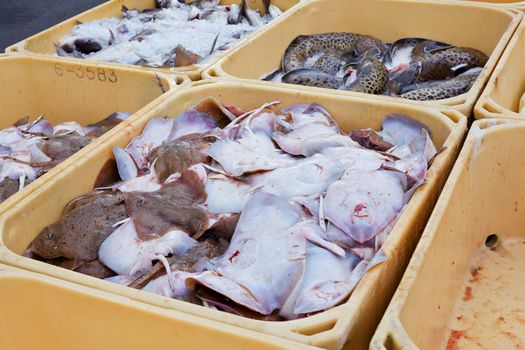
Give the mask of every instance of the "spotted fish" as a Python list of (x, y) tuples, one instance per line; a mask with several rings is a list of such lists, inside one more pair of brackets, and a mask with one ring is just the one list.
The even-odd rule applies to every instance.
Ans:
[(486, 63), (488, 59), (487, 55), (480, 51), (472, 48), (458, 47), (453, 47), (446, 49), (428, 53), (421, 55), (413, 64), (417, 65), (419, 69), (415, 77), (417, 81), (441, 80), (456, 76), (473, 68), (479, 67), (483, 67)]
[(334, 63), (338, 57), (342, 64), (344, 56), (350, 54), (357, 57), (369, 50), (375, 48), (380, 48), (382, 52), (387, 51), (381, 41), (371, 36), (363, 35), (352, 33), (322, 33), (324, 34), (304, 35), (296, 37), (287, 48), (284, 54), (282, 62), (282, 68), (285, 73), (295, 69), (304, 68), (307, 59), (321, 53), (322, 55), (318, 61), (321, 61), (316, 68), (321, 68), (325, 66), (325, 62), (329, 62)]
[(355, 72), (355, 80), (348, 82), (342, 88), (343, 90), (373, 94), (380, 94), (384, 92), (388, 82), (389, 76), (388, 70), (382, 62), (374, 58), (366, 58), (363, 62), (357, 69)]
[(467, 72), (457, 77), (445, 80), (419, 83), (414, 84), (405, 88), (399, 96), (406, 99), (422, 101), (439, 100), (453, 97), (467, 92), (473, 85), (479, 75), (480, 69), (473, 69), (472, 72)]
[(316, 69), (301, 68), (303, 69), (297, 69), (290, 71), (282, 76), (281, 81), (287, 83), (315, 87), (329, 88), (334, 89), (338, 89), (342, 84), (342, 79), (335, 76)]

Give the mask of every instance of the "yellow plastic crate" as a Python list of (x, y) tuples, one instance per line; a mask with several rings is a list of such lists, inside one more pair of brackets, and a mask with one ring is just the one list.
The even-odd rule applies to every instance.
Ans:
[[(502, 0), (486, 0), (482, 1), (474, 0), (458, 0), (461, 1), (477, 4), (504, 8), (512, 8), (521, 10), (525, 10), (525, 1)], [(443, 0), (446, 1), (456, 1), (454, 0)]]
[[(303, 343), (331, 349), (339, 349), (343, 347), (359, 349), (366, 347), (401, 277), (436, 200), (456, 157), (466, 129), (466, 118), (457, 111), (450, 110), (428, 109), (412, 105), (400, 104), (355, 97), (351, 98), (276, 87), (272, 88), (232, 82), (201, 81), (193, 83), (191, 88), (174, 92), (142, 117), (135, 120), (83, 159), (34, 192), (24, 201), (13, 207), (0, 218), (0, 261), (12, 265), (46, 274), (172, 310), (176, 310), (247, 329)], [(59, 218), (64, 207), (71, 199), (90, 191), (100, 169), (107, 160), (113, 158), (112, 148), (116, 146), (123, 147), (139, 134), (150, 119), (159, 116), (176, 116), (209, 95), (225, 103), (235, 105), (245, 110), (253, 109), (269, 101), (280, 100), (282, 108), (299, 103), (318, 103), (326, 107), (344, 130), (369, 127), (379, 129), (384, 116), (391, 113), (406, 114), (428, 125), (433, 135), (433, 141), (442, 152), (431, 165), (426, 183), (417, 190), (383, 247), (388, 259), (367, 273), (348, 300), (340, 306), (307, 318), (292, 321), (274, 322), (253, 320), (114, 284), (23, 257), (19, 255), (43, 228)]]
[[(525, 308), (525, 299), (522, 286), (525, 273), (524, 255), (515, 251), (507, 261), (473, 266), (476, 251), (485, 244), (489, 235), (496, 234), (501, 242), (510, 237), (524, 238), (524, 210), (525, 190), (522, 183), (525, 175), (525, 159), (523, 155), (523, 145), (525, 141), (525, 122), (505, 119), (485, 119), (474, 122), (461, 152), (397, 291), (374, 336), (370, 348), (374, 350), (425, 349), (519, 349), (525, 340), (525, 326), (523, 319)], [(458, 328), (456, 322), (467, 323)], [(493, 254), (505, 254), (503, 250)]]
[(91, 350), (96, 349), (125, 349), (130, 350), (159, 349), (169, 347), (176, 349), (221, 349), (236, 350), (252, 349), (256, 350), (319, 349), (227, 325), (178, 312), (142, 304), (119, 296), (15, 268), (0, 265), (0, 304), (1, 316), (0, 349), (7, 350), (38, 349), (44, 350), (59, 349)]
[[(174, 80), (164, 75), (151, 72), (141, 72), (113, 67), (102, 64), (87, 65), (81, 62), (72, 63), (47, 58), (0, 56), (0, 130), (9, 127), (19, 119), (25, 116), (35, 118), (44, 113), (46, 119), (55, 125), (62, 122), (75, 121), (85, 125), (96, 122), (114, 112), (119, 111), (134, 113), (140, 111), (144, 112), (152, 108), (154, 99), (162, 98), (163, 92), (174, 89), (179, 85), (189, 85), (189, 79), (181, 76)], [(0, 213), (16, 203), (69, 166), (94, 150), (97, 144), (103, 143), (113, 134), (117, 133), (137, 117), (133, 115), (129, 120), (123, 122), (79, 152), (69, 158), (38, 179), (28, 185), (22, 190), (0, 204)]]
[[(85, 22), (118, 16), (121, 17), (121, 10), (123, 5), (130, 9), (135, 8), (142, 10), (155, 7), (155, 0), (111, 0), (60, 23), (26, 39), (6, 48), (6, 53), (13, 54), (20, 53), (34, 55), (51, 55), (55, 53), (55, 44), (64, 36), (68, 34), (78, 21)], [(156, 68), (106, 62), (104, 64), (120, 67), (126, 67), (132, 69), (154, 71), (175, 74), (185, 74), (193, 80), (197, 80), (201, 79), (201, 72), (222, 57), (229, 54), (233, 48), (245, 41), (249, 41), (253, 34), (253, 32), (242, 39), (233, 44), (230, 49), (216, 53), (214, 57), (208, 63), (204, 64), (173, 68)], [(288, 11), (310, 0), (273, 0), (272, 3), (279, 7), (282, 11)], [(263, 0), (247, 0), (248, 5), (254, 9), (263, 9)], [(60, 57), (60, 59), (75, 62), (87, 62), (92, 63), (96, 61), (80, 59)], [(284, 19), (287, 14), (283, 14), (282, 16), (264, 27), (258, 30), (259, 32)], [(240, 0), (222, 0), (222, 4), (240, 3)]]
[[(245, 42), (202, 74), (204, 78), (240, 79), (268, 86), (279, 86), (283, 84), (261, 81), (260, 77), (278, 68), (284, 51), (293, 39), (299, 35), (329, 32), (352, 32), (371, 35), (389, 43), (404, 37), (421, 37), (450, 43), (456, 45), (476, 48), (490, 55), (488, 62), (469, 92), (455, 97), (441, 100), (420, 102), (397, 98), (365, 94), (377, 101), (396, 101), (423, 106), (451, 107), (469, 116), (484, 86), (522, 17), (522, 13), (514, 9), (503, 9), (471, 4), (467, 2), (451, 2), (411, 0), (319, 0), (309, 2), (289, 15), (286, 20), (275, 24), (257, 35), (249, 42)], [(366, 96), (361, 93), (333, 90), (295, 85), (291, 85), (294, 89), (319, 92), (323, 91), (334, 95), (357, 96)]]
[(519, 103), (522, 96), (525, 92), (525, 21), (522, 22), (515, 33), (497, 65), (483, 92), (474, 109), (475, 119), (488, 118), (506, 118), (510, 117), (522, 119), (525, 119), (525, 114), (518, 114)]

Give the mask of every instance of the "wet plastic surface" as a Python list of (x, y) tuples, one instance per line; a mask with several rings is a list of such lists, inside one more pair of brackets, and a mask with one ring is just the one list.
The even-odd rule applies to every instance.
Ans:
[(132, 301), (125, 298), (0, 264), (0, 308), (1, 312), (0, 349), (6, 350), (39, 349), (43, 350), (60, 349), (125, 349), (130, 350), (159, 349), (171, 344), (177, 349), (203, 349), (208, 348), (234, 350), (251, 349), (258, 350), (313, 349), (317, 348), (298, 344), (244, 330), (174, 311), (169, 311)]
[(524, 252), (525, 248), (524, 211), (525, 191), (522, 182), (525, 171), (525, 160), (523, 156), (523, 144), (525, 140), (525, 122), (506, 119), (483, 119), (474, 123), (456, 164), (443, 191), (398, 289), (372, 341), (371, 349), (521, 349), (525, 343), (525, 304), (523, 279), (525, 275)]

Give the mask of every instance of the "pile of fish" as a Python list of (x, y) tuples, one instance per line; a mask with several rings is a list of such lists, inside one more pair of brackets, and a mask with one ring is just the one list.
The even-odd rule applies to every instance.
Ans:
[(218, 0), (199, 0), (189, 4), (173, 0), (156, 0), (156, 8), (142, 11), (123, 7), (121, 19), (117, 17), (76, 24), (69, 35), (64, 37), (56, 47), (58, 56), (81, 58), (93, 60), (156, 67), (178, 67), (201, 63), (218, 50), (225, 50), (233, 43), (249, 33), (261, 27), (282, 14), (280, 9), (268, 1), (264, 1), (266, 13), (262, 14), (257, 11), (250, 9), (245, 0), (239, 5), (234, 4), (221, 6)]
[(290, 44), (283, 55), (281, 68), (263, 77), (262, 80), (282, 82), (301, 85), (392, 96), (421, 101), (445, 99), (468, 92), (488, 60), (488, 56), (482, 52), (472, 48), (458, 47), (441, 42), (418, 38), (403, 38), (391, 44), (387, 44), (372, 36), (341, 32), (298, 36)]
[(44, 114), (29, 124), (29, 116), (18, 120), (13, 126), (0, 131), (0, 203), (4, 201), (55, 166), (87, 145), (95, 138), (101, 135), (129, 116), (127, 113), (117, 112), (98, 122), (84, 127), (75, 122), (66, 122), (54, 126), (48, 121), (44, 119)]
[(268, 320), (297, 319), (331, 308), (347, 298), (366, 271), (387, 258), (380, 248), (416, 188), (424, 182), (428, 167), (436, 152), (427, 127), (405, 115), (389, 115), (384, 118), (382, 130), (360, 129), (344, 134), (326, 109), (317, 104), (299, 104), (278, 111), (277, 102), (267, 103), (254, 110), (245, 112), (232, 105), (225, 105), (212, 98), (207, 98), (174, 119), (165, 117), (152, 119), (145, 128), (126, 148), (115, 148), (114, 153), (121, 181), (73, 200), (65, 209), (60, 220), (45, 228), (28, 247), (27, 256), (124, 285), (252, 318)]

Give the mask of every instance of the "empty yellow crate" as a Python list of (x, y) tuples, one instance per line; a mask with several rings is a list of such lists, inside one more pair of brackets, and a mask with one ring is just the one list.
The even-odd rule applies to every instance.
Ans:
[[(87, 65), (83, 62), (71, 63), (47, 58), (0, 56), (0, 130), (9, 127), (19, 119), (29, 115), (33, 120), (42, 114), (53, 124), (69, 121), (75, 121), (83, 125), (96, 122), (114, 112), (119, 111), (134, 113), (140, 110), (145, 111), (152, 107), (151, 101), (162, 96), (163, 92), (174, 88), (179, 84), (184, 84), (190, 81), (182, 75), (175, 80), (150, 72), (141, 72), (117, 68), (101, 64)], [(27, 186), (22, 190), (0, 204), (0, 213), (23, 198), (67, 167), (94, 150), (96, 144), (105, 140), (112, 134), (116, 133), (136, 117), (133, 116), (93, 142), (90, 145), (57, 166), (49, 172)]]
[[(367, 94), (367, 98), (372, 98), (378, 101), (396, 101), (424, 106), (452, 107), (469, 116), (484, 86), (523, 15), (517, 10), (508, 10), (457, 2), (388, 0), (318, 0), (309, 2), (289, 15), (286, 20), (275, 24), (257, 35), (250, 42), (245, 42), (215, 65), (203, 73), (203, 77), (212, 78), (243, 79), (267, 86), (280, 86), (281, 83), (265, 82), (260, 80), (261, 76), (278, 68), (284, 51), (293, 39), (299, 35), (329, 32), (353, 32), (374, 36), (389, 43), (405, 37), (419, 37), (442, 41), (461, 46), (473, 47), (490, 55), (488, 62), (469, 92), (458, 96), (442, 100), (420, 102), (397, 98)], [(295, 85), (291, 85), (294, 89), (350, 96), (365, 95), (358, 93)]]
[(298, 349), (317, 349), (312, 347), (264, 335), (175, 311), (170, 311), (132, 301), (126, 298), (80, 286), (67, 282), (0, 264), (0, 304), (2, 327), (0, 333), (0, 349), (7, 350), (38, 349), (46, 350), (57, 349), (125, 349), (130, 350), (159, 349), (167, 347), (178, 349), (248, 349), (271, 350)]
[[(525, 172), (525, 159), (523, 155), (523, 145), (525, 141), (525, 122), (503, 119), (484, 119), (474, 123), (411, 261), (395, 295), (372, 341), (371, 349), (520, 349), (525, 341), (525, 300), (522, 281), (525, 277), (525, 233), (523, 229), (525, 221), (525, 190), (523, 183)], [(497, 236), (501, 244), (494, 251), (483, 247), (496, 241)], [(488, 260), (479, 260), (478, 250), (482, 248)]]
[[(347, 343), (348, 348), (362, 348), (366, 347), (400, 279), (442, 187), (457, 155), (466, 130), (466, 118), (457, 111), (450, 110), (428, 109), (412, 105), (400, 104), (355, 97), (351, 98), (276, 87), (272, 88), (232, 82), (199, 81), (190, 88), (174, 92), (141, 118), (135, 120), (103, 143), (90, 155), (61, 173), (22, 202), (12, 208), (0, 218), (0, 262), (39, 272), (155, 305), (199, 316), (286, 339), (331, 349), (340, 349)], [(274, 322), (253, 320), (114, 284), (19, 256), (43, 228), (59, 218), (64, 207), (70, 200), (91, 190), (98, 173), (107, 160), (113, 158), (112, 148), (116, 146), (123, 147), (139, 134), (151, 118), (168, 115), (174, 117), (208, 96), (214, 97), (227, 104), (232, 104), (246, 110), (254, 109), (266, 102), (278, 100), (283, 108), (298, 103), (318, 103), (325, 107), (345, 131), (369, 127), (379, 129), (384, 116), (391, 113), (406, 114), (428, 125), (433, 135), (433, 141), (442, 152), (431, 165), (426, 183), (417, 190), (383, 247), (388, 259), (367, 273), (348, 300), (340, 306), (307, 318), (290, 321)]]
[[(14, 54), (16, 53), (44, 55), (53, 55), (55, 52), (55, 45), (64, 36), (68, 34), (78, 21), (85, 22), (114, 17), (121, 17), (121, 10), (123, 5), (130, 9), (136, 8), (141, 10), (155, 8), (155, 0), (111, 0), (60, 23), (7, 48), (6, 53)], [(185, 74), (193, 80), (199, 80), (201, 77), (201, 72), (222, 57), (226, 55), (236, 46), (252, 37), (252, 35), (248, 35), (234, 44), (231, 49), (216, 53), (214, 57), (205, 64), (173, 68), (155, 68), (105, 62), (107, 64), (141, 70), (146, 70), (177, 74)], [(284, 11), (288, 11), (295, 6), (301, 6), (300, 2), (306, 2), (309, 0), (274, 0), (271, 2)], [(247, 0), (248, 5), (252, 8), (257, 9), (261, 9), (263, 5), (262, 0)], [(283, 15), (258, 31), (264, 31), (266, 27), (272, 26), (276, 22), (283, 20), (285, 16)], [(87, 62), (83, 59), (67, 58), (61, 57), (64, 60), (76, 62)], [(240, 0), (225, 0), (220, 2), (224, 4), (240, 3)]]

